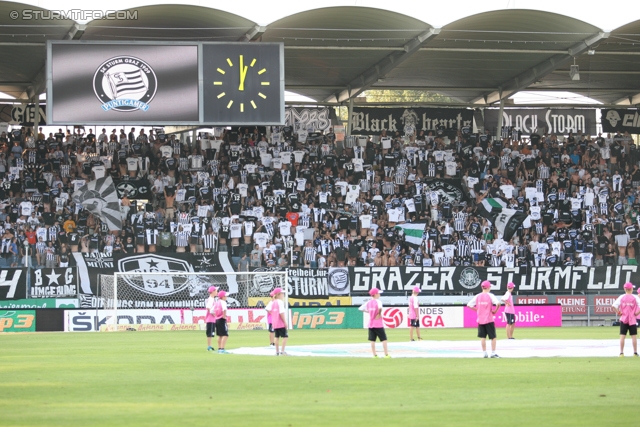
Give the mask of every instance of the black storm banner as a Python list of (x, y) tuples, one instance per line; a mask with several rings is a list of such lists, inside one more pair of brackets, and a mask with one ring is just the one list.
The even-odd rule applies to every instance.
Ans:
[(565, 267), (561, 268), (543, 267), (525, 268), (481, 267), (355, 267), (350, 269), (351, 296), (366, 296), (371, 288), (379, 288), (389, 296), (409, 295), (414, 286), (419, 286), (424, 293), (479, 293), (481, 282), (488, 279), (492, 284), (492, 292), (506, 292), (508, 282), (513, 282), (518, 292), (537, 293), (577, 291), (582, 292), (622, 292), (624, 282), (640, 283), (640, 267), (631, 265), (625, 266), (589, 267)]
[(47, 111), (50, 124), (72, 124), (129, 123), (137, 125), (170, 123), (174, 124), (199, 123), (198, 46), (196, 42), (191, 44), (127, 43), (105, 43), (49, 42), (48, 62), (51, 79), (48, 83)]
[(628, 132), (631, 134), (640, 134), (640, 114), (639, 110), (629, 109), (601, 109), (601, 121), (603, 132), (622, 132), (620, 133)]
[(363, 107), (354, 107), (351, 119), (351, 134), (356, 135), (378, 135), (385, 129), (391, 137), (397, 132), (404, 136), (416, 135), (423, 131), (434, 131), (439, 128), (443, 128), (447, 131), (452, 130), (458, 130), (465, 126), (471, 126), (473, 121), (473, 109), (421, 108), (385, 108)]
[[(541, 135), (545, 133), (566, 134), (570, 132), (577, 133), (579, 130), (588, 135), (596, 135), (596, 109), (559, 109), (547, 108), (515, 109), (503, 109), (503, 127), (512, 127), (526, 135), (534, 133)], [(486, 109), (484, 112), (484, 125), (486, 129), (492, 130), (497, 129), (499, 113), (499, 109)]]

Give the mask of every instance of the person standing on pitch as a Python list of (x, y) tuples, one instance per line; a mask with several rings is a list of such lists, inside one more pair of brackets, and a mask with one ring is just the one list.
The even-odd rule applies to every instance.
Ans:
[(214, 312), (216, 329), (216, 333), (218, 336), (218, 353), (223, 354), (229, 353), (225, 349), (225, 345), (228, 338), (227, 313), (227, 303), (226, 301), (227, 297), (225, 291), (220, 291), (218, 294), (218, 299), (214, 306)]
[(513, 297), (512, 293), (515, 287), (514, 282), (509, 282), (507, 286), (507, 290), (505, 294), (501, 299), (505, 304), (504, 312), (506, 319), (506, 333), (508, 339), (513, 339), (513, 333), (515, 326), (515, 308), (513, 302)]
[[(288, 337), (287, 328), (287, 311), (283, 300), (284, 298), (284, 294), (282, 289), (278, 287), (273, 290), (272, 292), (274, 299), (270, 312), (271, 312), (271, 317), (275, 338), (276, 355), (288, 356), (285, 350)], [(282, 345), (280, 348), (280, 338), (282, 338)]]
[(637, 296), (633, 295), (633, 284), (627, 281), (624, 285), (625, 293), (616, 299), (612, 306), (616, 309), (616, 313), (620, 316), (620, 353), (619, 357), (624, 357), (624, 351), (625, 341), (627, 333), (631, 336), (634, 353), (634, 357), (638, 357), (637, 348), (637, 317), (640, 312), (640, 300)]
[(422, 340), (419, 329), (420, 325), (419, 306), (418, 295), (420, 292), (420, 288), (417, 286), (413, 288), (412, 296), (409, 299), (409, 307), (408, 311), (410, 323), (410, 340), (414, 342), (414, 329), (418, 340)]
[[(482, 293), (476, 295), (467, 305), (471, 309), (477, 312), (478, 332), (478, 336), (481, 340), (481, 346), (484, 353), (484, 359), (489, 357), (486, 350), (486, 337), (488, 336), (491, 341), (491, 350), (492, 348), (491, 358), (499, 358), (496, 352), (496, 332), (494, 320), (494, 316), (497, 312), (500, 306), (500, 301), (490, 292), (491, 284), (489, 281), (483, 281), (481, 285), (482, 287)], [(497, 307), (493, 309), (494, 304)]]
[(215, 326), (214, 307), (217, 298), (218, 288), (214, 286), (210, 286), (208, 289), (209, 297), (206, 302), (206, 314), (205, 319), (206, 325), (207, 351), (216, 351), (211, 345), (212, 339), (215, 335)]
[(271, 310), (274, 303), (274, 297), (273, 290), (270, 294), (271, 300), (267, 305), (265, 308), (267, 315), (268, 328), (270, 341), (270, 346), (275, 346), (274, 339), (274, 331), (271, 316)]
[(385, 358), (389, 358), (387, 343), (387, 338), (383, 323), (382, 314), (383, 305), (379, 298), (382, 291), (376, 288), (372, 288), (369, 292), (372, 299), (359, 308), (360, 310), (369, 313), (368, 335), (368, 339), (371, 343), (371, 347), (374, 359), (378, 357), (375, 345), (377, 338), (382, 342)]
[[(640, 313), (637, 317), (637, 326), (640, 326)], [(640, 286), (637, 291), (638, 295), (639, 299), (640, 297)]]

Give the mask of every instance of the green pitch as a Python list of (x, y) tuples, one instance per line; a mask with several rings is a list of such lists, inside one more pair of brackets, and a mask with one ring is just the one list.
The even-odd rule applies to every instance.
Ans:
[[(640, 368), (640, 359), (628, 357), (595, 358), (461, 359), (381, 359), (220, 355), (207, 353), (204, 332), (177, 332), (59, 333), (0, 335), (0, 425), (23, 426), (190, 426), (194, 425), (235, 426), (482, 426), (630, 426), (639, 422), (635, 401)], [(516, 329), (516, 338), (565, 339), (614, 339), (618, 337), (617, 328)], [(290, 332), (291, 345), (362, 342), (367, 338), (365, 330), (296, 330)], [(226, 348), (263, 345), (269, 342), (265, 331), (232, 332)], [(423, 330), (423, 338), (442, 340), (468, 340), (474, 338), (475, 330)], [(408, 330), (388, 330), (390, 342), (408, 340)]]

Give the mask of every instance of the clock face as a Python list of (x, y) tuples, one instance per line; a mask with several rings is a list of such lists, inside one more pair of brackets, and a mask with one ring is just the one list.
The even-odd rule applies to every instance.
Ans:
[(203, 44), (203, 51), (204, 121), (209, 124), (281, 124), (284, 116), (284, 92), (281, 77), (281, 45), (264, 43), (235, 43), (233, 44)]

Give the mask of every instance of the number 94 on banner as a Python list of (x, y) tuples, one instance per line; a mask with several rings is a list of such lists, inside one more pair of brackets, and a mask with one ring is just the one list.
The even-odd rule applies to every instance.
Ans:
[(31, 310), (26, 310), (24, 311), (0, 311), (0, 332), (35, 332), (35, 311)]

